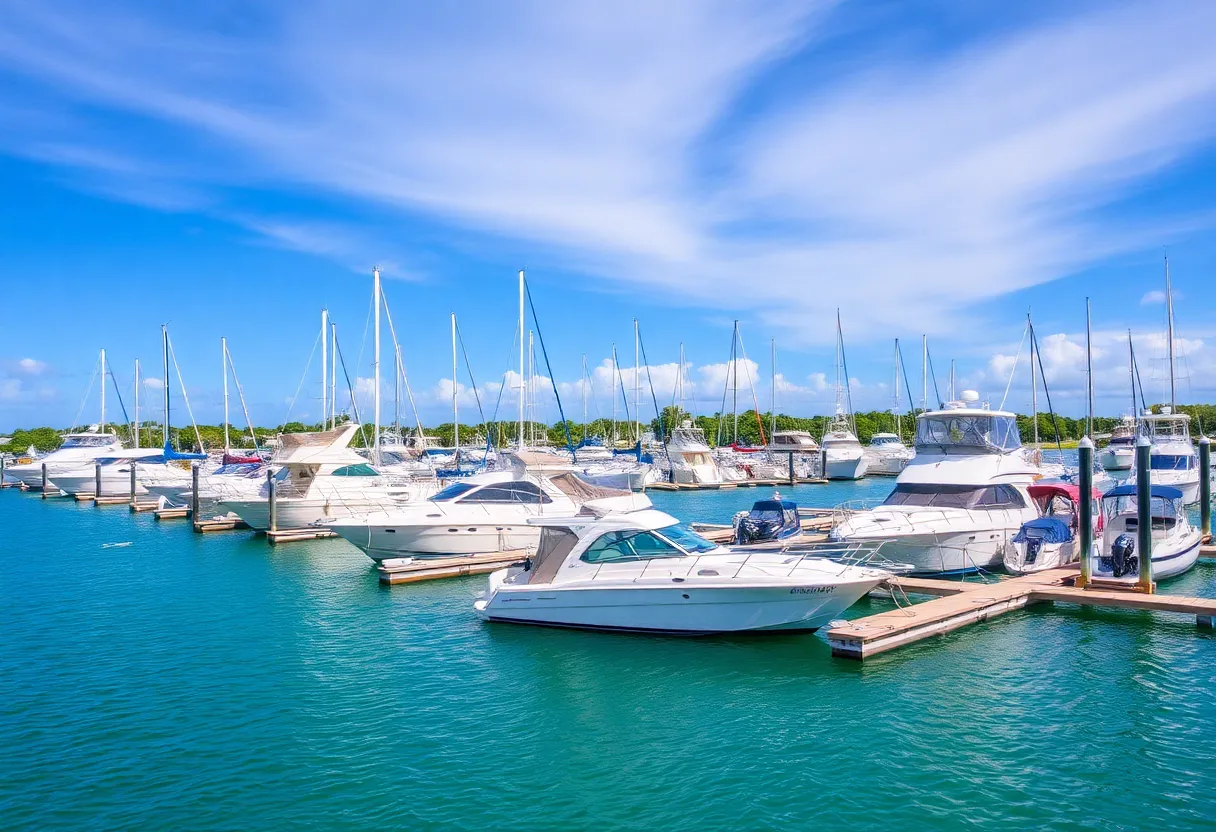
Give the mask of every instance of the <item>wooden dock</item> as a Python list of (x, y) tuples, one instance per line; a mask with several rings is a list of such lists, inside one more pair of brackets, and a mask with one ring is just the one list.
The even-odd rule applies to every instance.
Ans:
[(193, 524), (193, 530), (197, 533), (204, 533), (248, 529), (249, 525), (233, 512), (226, 515), (196, 519)]
[(1099, 607), (1149, 610), (1195, 615), (1198, 625), (1210, 627), (1216, 614), (1216, 599), (1142, 593), (1124, 590), (1080, 589), (1072, 586), (1080, 570), (1074, 565), (1032, 575), (986, 583), (951, 581), (923, 578), (893, 578), (888, 583), (896, 598), (909, 594), (938, 595), (937, 599), (842, 623), (829, 629), (826, 634), (834, 655), (861, 660), (898, 647), (950, 632), (970, 624), (981, 622), (1027, 605), (1049, 601)]
[(284, 529), (272, 531), (268, 530), (264, 534), (270, 544), (275, 545), (286, 543), (335, 538), (338, 537), (337, 533), (329, 529), (321, 528), (304, 528), (302, 529)]
[(138, 499), (134, 501), (128, 501), (129, 509), (131, 513), (141, 513), (151, 511), (155, 511), (160, 509), (160, 500), (139, 501)]
[(390, 585), (418, 582), (446, 578), (490, 573), (519, 562), (528, 556), (527, 550), (511, 550), (509, 551), (440, 558), (404, 558), (384, 561), (377, 566), (381, 582)]
[(154, 515), (157, 520), (184, 519), (190, 517), (190, 509), (185, 507), (168, 507), (166, 508), (159, 508), (154, 510)]

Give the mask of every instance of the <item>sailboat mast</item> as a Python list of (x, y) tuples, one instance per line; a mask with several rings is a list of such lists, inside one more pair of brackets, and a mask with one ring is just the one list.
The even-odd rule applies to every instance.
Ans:
[(771, 384), (771, 402), (770, 425), (770, 442), (772, 436), (776, 430), (776, 370), (775, 347), (775, 339), (770, 339)]
[(1174, 323), (1171, 282), (1168, 261), (1168, 256), (1165, 260), (1166, 291), (1167, 303), (1167, 324), (1168, 352), (1170, 376), (1170, 400), (1171, 410), (1176, 410), (1175, 369), (1174, 342)]
[(453, 383), (452, 401), (453, 413), (453, 440), (457, 467), (459, 467), (459, 426), (458, 398), (457, 379), (458, 375), (457, 366), (457, 344), (456, 317), (454, 311), (451, 316)]
[(586, 354), (582, 354), (583, 381), (582, 388), (583, 430), (584, 439), (586, 439), (588, 411), (587, 407), (589, 378), (587, 370)]
[(103, 347), (100, 352), (100, 418), (101, 422), (100, 427), (102, 432), (105, 433), (105, 404), (106, 382), (106, 352)]
[(164, 403), (164, 415), (163, 436), (165, 447), (170, 447), (170, 423), (171, 419), (170, 400), (170, 390), (168, 370), (168, 346), (167, 327), (162, 324), (162, 340), (164, 373), (163, 377)]
[(617, 352), (615, 342), (612, 345), (612, 379), (611, 388), (612, 410), (612, 437), (613, 447), (615, 448), (618, 441), (617, 425), (617, 421), (616, 417), (617, 413), (615, 395), (617, 391), (617, 379), (618, 373)]
[(927, 335), (922, 335), (922, 412), (928, 412), (927, 402), (928, 368)]
[(734, 320), (733, 336), (731, 356), (732, 400), (733, 424), (733, 443), (737, 445), (738, 441), (738, 414), (737, 405), (738, 383), (737, 369), (738, 361), (738, 321)]
[(140, 448), (140, 431), (139, 408), (140, 370), (139, 360), (136, 358), (134, 373), (134, 426), (133, 435), (136, 449)]
[(1131, 331), (1129, 327), (1128, 332), (1129, 354), (1129, 378), (1131, 389), (1131, 401), (1132, 407), (1131, 412), (1133, 419), (1137, 419), (1138, 415), (1138, 411), (1136, 397), (1135, 372), (1134, 351)]
[(1086, 301), (1086, 351), (1087, 373), (1087, 425), (1086, 436), (1092, 438), (1093, 434), (1094, 408), (1094, 393), (1091, 340), (1092, 336), (1091, 327), (1090, 300), (1087, 296)]
[(1028, 325), (1030, 333), (1031, 347), (1030, 355), (1031, 373), (1031, 387), (1033, 435), (1033, 442), (1037, 448), (1039, 441), (1037, 399), (1037, 357), (1036, 340), (1030, 315), (1028, 312)]
[(523, 269), (518, 272), (519, 292), (519, 371), (521, 382), (520, 386), (519, 407), (518, 447), (522, 449), (524, 444), (525, 394), (526, 388), (524, 371), (525, 367), (525, 346), (524, 342), (525, 332), (525, 274)]
[(337, 350), (336, 323), (331, 321), (330, 325), (331, 343), (331, 355), (333, 356), (330, 368), (330, 429), (336, 428), (336, 415), (337, 411), (336, 390), (336, 368), (338, 359)]
[(635, 342), (634, 404), (635, 426), (635, 438), (639, 443), (641, 440), (640, 409), (640, 341), (638, 321), (633, 318)]
[(381, 321), (381, 311), (382, 295), (380, 275), (378, 268), (374, 268), (373, 272), (374, 316), (374, 344), (373, 348), (374, 384), (374, 415), (373, 448), (372, 457), (373, 463), (379, 465), (381, 461), (380, 450), (380, 416), (381, 394), (380, 363)]
[[(223, 393), (224, 445), (225, 453), (230, 452), (229, 423), (229, 400), (228, 377), (228, 354), (226, 344), (226, 337), (221, 337), (222, 366), (223, 378)], [(324, 338), (322, 338), (323, 345), (324, 347)]]
[(893, 412), (896, 430), (896, 434), (902, 440), (902, 436), (899, 409), (900, 383), (900, 362), (899, 341), (897, 337), (895, 341), (894, 372), (894, 387)]
[(528, 426), (530, 443), (534, 445), (536, 441), (536, 428), (535, 373), (534, 332), (529, 329), (528, 336), (528, 370), (526, 388), (528, 396)]

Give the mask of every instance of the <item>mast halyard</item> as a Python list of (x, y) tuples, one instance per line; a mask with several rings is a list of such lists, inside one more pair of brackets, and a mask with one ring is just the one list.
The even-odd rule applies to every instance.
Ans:
[(521, 268), (518, 274), (519, 308), (519, 319), (518, 323), (519, 335), (519, 367), (520, 383), (518, 429), (518, 448), (522, 449), (524, 444), (525, 398), (526, 391), (525, 370), (525, 272)]
[(381, 378), (380, 373), (381, 317), (382, 289), (379, 270), (377, 266), (373, 271), (374, 284), (373, 288), (374, 298), (374, 344), (373, 348), (374, 386), (374, 423), (372, 460), (375, 465), (381, 464), (380, 443)]
[[(224, 449), (226, 454), (230, 452), (229, 421), (229, 401), (228, 378), (228, 354), (226, 344), (226, 337), (221, 337), (222, 366), (223, 376), (223, 389)], [(322, 337), (322, 342), (324, 347), (324, 337)]]
[(1177, 407), (1176, 400), (1175, 377), (1174, 330), (1174, 322), (1171, 281), (1167, 256), (1165, 260), (1166, 293), (1167, 307), (1167, 332), (1170, 381), (1170, 401), (1171, 411), (1175, 411)]

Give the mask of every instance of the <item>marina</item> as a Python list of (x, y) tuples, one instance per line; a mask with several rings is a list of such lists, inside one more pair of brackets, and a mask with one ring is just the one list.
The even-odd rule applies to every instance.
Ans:
[(1115, 4), (702, 2), (540, 4), (90, 3), (0, 4), (0, 275), (0, 832), (440, 830), (458, 832), (798, 830), (1204, 832), (1216, 831), (1216, 466), (1216, 227), (1208, 209), (1216, 190), (1216, 4), (1122, 0)]

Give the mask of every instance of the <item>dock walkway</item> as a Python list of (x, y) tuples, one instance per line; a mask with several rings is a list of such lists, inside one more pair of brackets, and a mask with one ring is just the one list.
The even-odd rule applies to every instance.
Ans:
[[(949, 632), (1036, 603), (1056, 601), (1087, 606), (1149, 610), (1194, 615), (1199, 626), (1211, 627), (1216, 616), (1216, 599), (1145, 593), (1122, 590), (1081, 589), (1073, 586), (1080, 569), (1074, 565), (1035, 574), (987, 583), (950, 581), (924, 578), (893, 578), (887, 583), (898, 599), (903, 593), (941, 596), (932, 600), (842, 623), (829, 629), (826, 634), (834, 655), (861, 660), (895, 648)], [(1212, 557), (1211, 547), (1205, 547), (1207, 557)]]

